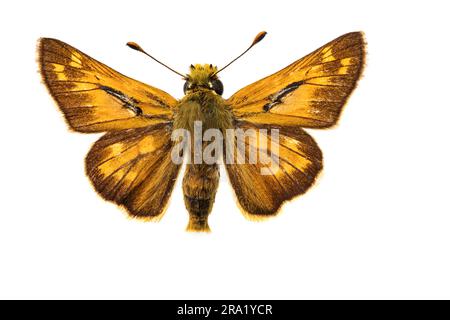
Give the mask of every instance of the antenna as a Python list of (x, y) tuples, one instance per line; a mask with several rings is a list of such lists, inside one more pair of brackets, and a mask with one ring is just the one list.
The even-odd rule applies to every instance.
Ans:
[(211, 77), (216, 75), (220, 72), (226, 68), (249, 51), (252, 47), (258, 43), (266, 36), (267, 32), (263, 31), (257, 34), (252, 43), (246, 50), (230, 62), (212, 75)]
[(179, 75), (183, 78), (186, 78), (186, 75), (184, 75), (176, 71), (170, 67), (160, 61), (149, 54), (140, 47), (137, 43), (133, 42), (129, 42), (128, 41), (127, 46), (135, 50), (143, 53), (158, 63), (162, 65), (173, 72)]

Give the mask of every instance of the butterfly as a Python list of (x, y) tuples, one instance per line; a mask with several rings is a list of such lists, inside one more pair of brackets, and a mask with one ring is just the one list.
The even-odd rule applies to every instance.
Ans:
[[(56, 39), (40, 38), (38, 44), (38, 61), (43, 81), (62, 112), (70, 128), (81, 133), (105, 133), (92, 147), (85, 159), (86, 173), (98, 193), (105, 199), (124, 207), (131, 216), (153, 220), (162, 218), (182, 164), (173, 160), (174, 149), (182, 158), (186, 153), (186, 149), (179, 150), (179, 139), (173, 139), (173, 134), (177, 129), (192, 133), (196, 122), (202, 123), (201, 134), (211, 129), (224, 133), (229, 130), (254, 130), (256, 139), (241, 139), (244, 150), (231, 145), (224, 148), (222, 159), (241, 160), (225, 162), (226, 170), (241, 210), (249, 219), (275, 216), (284, 202), (306, 192), (314, 183), (318, 174), (322, 169), (322, 152), (314, 140), (303, 128), (320, 129), (333, 127), (337, 123), (344, 105), (355, 87), (363, 69), (365, 56), (365, 42), (362, 32), (346, 33), (279, 71), (241, 89), (227, 99), (222, 98), (223, 86), (217, 74), (240, 57), (267, 34), (262, 31), (244, 52), (220, 70), (211, 64), (191, 65), (189, 74), (179, 73), (148, 54), (137, 43), (129, 42), (128, 46), (143, 53), (183, 77), (185, 96), (179, 100), (159, 89), (127, 77), (69, 45)], [(212, 163), (187, 163), (182, 185), (185, 205), (189, 214), (188, 231), (209, 231), (208, 217), (212, 209), (219, 181), (218, 159), (217, 154)], [(251, 162), (247, 150), (265, 151), (276, 158), (277, 169), (268, 168), (262, 157)], [(200, 153), (208, 148), (205, 142), (200, 142)], [(258, 142), (260, 138), (266, 141), (265, 148)], [(195, 157), (197, 153), (188, 150), (190, 158)], [(268, 169), (264, 175), (261, 169)], [(182, 144), (192, 146), (192, 142)]]

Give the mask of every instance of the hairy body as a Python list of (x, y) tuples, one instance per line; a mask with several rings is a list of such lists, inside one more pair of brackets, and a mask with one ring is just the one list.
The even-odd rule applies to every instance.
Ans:
[[(210, 65), (197, 65), (191, 67), (191, 73), (186, 90), (186, 96), (180, 102), (174, 117), (174, 129), (183, 129), (189, 131), (191, 137), (194, 137), (194, 125), (196, 120), (202, 123), (202, 136), (207, 129), (219, 129), (225, 137), (225, 130), (232, 128), (232, 114), (230, 110), (226, 105), (225, 101), (220, 95), (210, 88), (210, 74), (218, 70)], [(193, 161), (189, 161), (183, 179), (183, 192), (185, 205), (189, 213), (189, 223), (187, 229), (190, 231), (209, 231), (208, 220), (208, 216), (212, 209), (219, 182), (219, 171), (217, 163), (210, 164), (202, 163), (197, 164)], [(190, 159), (194, 159), (194, 148), (192, 144), (190, 150), (191, 150)], [(203, 152), (204, 143), (199, 151)]]

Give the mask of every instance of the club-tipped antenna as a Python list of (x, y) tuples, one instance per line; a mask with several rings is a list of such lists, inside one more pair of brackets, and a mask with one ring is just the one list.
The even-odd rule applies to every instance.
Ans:
[(184, 75), (176, 71), (162, 62), (152, 56), (142, 49), (137, 43), (133, 42), (129, 42), (128, 41), (127, 46), (135, 50), (143, 53), (158, 63), (162, 65), (173, 72), (179, 75), (183, 78), (186, 78), (186, 75)]
[(266, 36), (267, 32), (263, 31), (262, 31), (257, 34), (252, 43), (246, 50), (230, 62), (216, 72), (211, 76), (213, 76), (217, 75), (217, 74), (229, 66), (234, 62), (241, 57), (246, 53), (255, 45), (258, 43)]

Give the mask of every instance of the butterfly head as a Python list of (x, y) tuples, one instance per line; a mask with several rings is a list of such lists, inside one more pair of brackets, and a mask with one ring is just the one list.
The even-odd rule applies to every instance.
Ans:
[(191, 65), (189, 74), (185, 77), (186, 81), (183, 89), (185, 94), (191, 92), (198, 90), (204, 89), (211, 90), (217, 94), (222, 96), (223, 90), (223, 85), (216, 75), (218, 68), (210, 64), (205, 64), (203, 65), (199, 64)]

